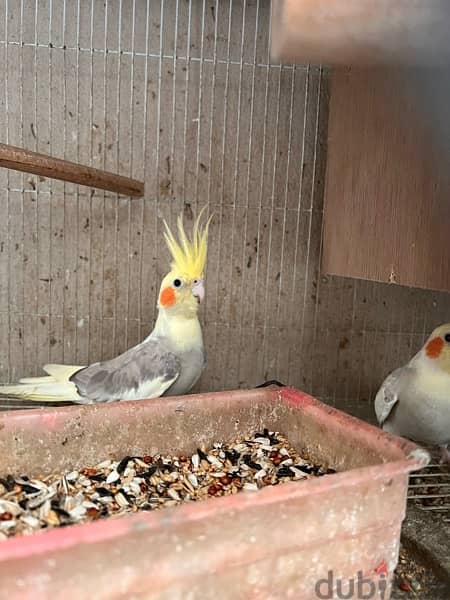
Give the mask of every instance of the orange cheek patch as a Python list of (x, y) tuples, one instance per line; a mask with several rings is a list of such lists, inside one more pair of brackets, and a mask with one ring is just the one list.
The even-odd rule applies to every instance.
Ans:
[(436, 337), (429, 342), (425, 348), (427, 356), (430, 358), (435, 358), (439, 357), (444, 346), (444, 342), (441, 337)]
[(161, 291), (160, 297), (160, 301), (161, 305), (165, 307), (169, 307), (173, 305), (174, 304), (176, 300), (175, 293), (174, 289), (169, 286), (165, 288)]

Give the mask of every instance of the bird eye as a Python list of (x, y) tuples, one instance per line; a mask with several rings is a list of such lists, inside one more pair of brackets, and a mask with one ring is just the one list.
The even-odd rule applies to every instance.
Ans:
[(199, 281), (198, 279), (194, 279), (193, 281), (194, 285), (197, 285)]
[(450, 333), (447, 333), (444, 338), (447, 343), (450, 343)]
[(177, 288), (181, 287), (182, 285), (182, 284), (181, 280), (177, 278), (173, 282), (173, 286)]

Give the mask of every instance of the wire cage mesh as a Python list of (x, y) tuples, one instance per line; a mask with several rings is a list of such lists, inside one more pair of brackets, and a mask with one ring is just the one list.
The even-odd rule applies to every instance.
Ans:
[(188, 223), (205, 204), (214, 216), (210, 236), (206, 300), (201, 316), (209, 361), (199, 389), (214, 390), (253, 386), (267, 379), (279, 379), (364, 418), (372, 418), (372, 398), (383, 376), (417, 350), (432, 327), (449, 319), (447, 295), (368, 282), (329, 277), (320, 272), (329, 74), (321, 65), (275, 64), (270, 57), (270, 2), (266, 0), (116, 0), (0, 0), (0, 139), (4, 142), (144, 180), (145, 198), (130, 198), (2, 169), (0, 173), (0, 338), (0, 381), (15, 381), (19, 376), (39, 374), (45, 362), (84, 364), (116, 355), (147, 336), (155, 319), (157, 290), (169, 262), (162, 240), (161, 217), (172, 223), (181, 210)]

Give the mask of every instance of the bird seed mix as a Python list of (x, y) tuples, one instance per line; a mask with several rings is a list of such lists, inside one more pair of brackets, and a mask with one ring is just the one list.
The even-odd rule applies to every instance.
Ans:
[(158, 454), (151, 456), (126, 456), (119, 461), (105, 460), (95, 465), (60, 474), (54, 474), (35, 479), (25, 475), (0, 477), (0, 540), (22, 535), (28, 535), (43, 529), (49, 529), (106, 518), (114, 518), (140, 511), (151, 511), (184, 503), (244, 492), (251, 493), (263, 487), (307, 479), (333, 473), (333, 469), (314, 464), (301, 457), (282, 434), (265, 429), (246, 439), (239, 439), (229, 444), (216, 443), (210, 448), (200, 448), (191, 456), (169, 456)]

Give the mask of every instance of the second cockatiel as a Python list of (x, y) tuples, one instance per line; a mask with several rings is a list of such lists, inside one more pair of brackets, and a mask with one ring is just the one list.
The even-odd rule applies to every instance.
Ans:
[(436, 445), (440, 447), (442, 461), (450, 462), (450, 454), (447, 447), (450, 442), (450, 323), (436, 328), (423, 347), (411, 360), (408, 364), (396, 370), (386, 378), (376, 396), (375, 403), (375, 410), (378, 421), (384, 430), (420, 443)]
[(191, 239), (186, 235), (181, 216), (178, 219), (178, 241), (165, 222), (165, 239), (172, 257), (171, 270), (162, 280), (158, 300), (158, 316), (153, 330), (143, 342), (112, 359), (87, 366), (45, 365), (44, 370), (49, 376), (21, 379), (18, 384), (0, 386), (0, 395), (38, 402), (60, 401), (87, 404), (126, 400), (135, 400), (187, 393), (195, 384), (204, 370), (206, 360), (198, 311), (199, 303), (204, 299), (204, 276), (207, 254), (208, 221), (204, 227), (200, 226), (201, 213), (194, 225)]

